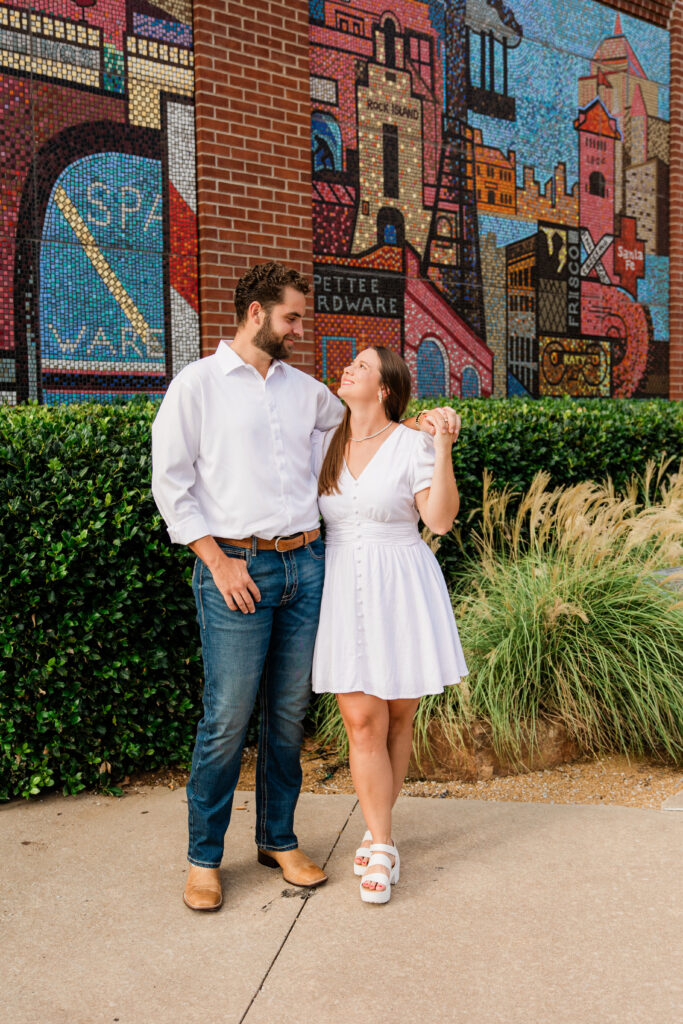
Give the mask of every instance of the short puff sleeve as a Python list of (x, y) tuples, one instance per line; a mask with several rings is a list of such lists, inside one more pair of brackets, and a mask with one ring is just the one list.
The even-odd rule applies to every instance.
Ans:
[(423, 431), (416, 435), (414, 443), (410, 471), (410, 482), (412, 493), (415, 494), (431, 486), (434, 472), (435, 460), (434, 444), (431, 436)]

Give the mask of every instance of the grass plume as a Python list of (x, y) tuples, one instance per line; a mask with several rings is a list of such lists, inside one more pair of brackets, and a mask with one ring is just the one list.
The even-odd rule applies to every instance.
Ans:
[(470, 575), (470, 586), (455, 608), (472, 675), (468, 714), (490, 721), (495, 748), (509, 756), (519, 756), (525, 727), (532, 729), (540, 717), (562, 722), (587, 752), (649, 753), (683, 761), (683, 604), (672, 587), (657, 576), (657, 570), (683, 565), (683, 474), (666, 475), (650, 463), (642, 480), (633, 479), (624, 496), (617, 494), (609, 481), (602, 485), (588, 482), (565, 488), (548, 489), (548, 476), (539, 472), (515, 513), (509, 516), (510, 491), (495, 492), (489, 479), (485, 483), (481, 530), (476, 539), (478, 560)]

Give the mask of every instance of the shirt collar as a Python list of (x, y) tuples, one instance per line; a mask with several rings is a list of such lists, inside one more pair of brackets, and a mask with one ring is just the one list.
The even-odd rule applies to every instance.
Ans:
[[(215, 354), (222, 372), (226, 375), (241, 367), (245, 367), (249, 365), (245, 362), (231, 346), (229, 341), (225, 340), (221, 340), (218, 346)], [(285, 364), (280, 360), (273, 360), (268, 372), (268, 376), (278, 369), (285, 371)]]

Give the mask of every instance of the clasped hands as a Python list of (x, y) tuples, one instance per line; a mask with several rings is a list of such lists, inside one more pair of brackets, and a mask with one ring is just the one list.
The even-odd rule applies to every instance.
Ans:
[(438, 407), (433, 409), (424, 411), (419, 414), (420, 418), (418, 429), (430, 434), (434, 439), (435, 447), (451, 447), (457, 439), (461, 428), (461, 418), (451, 407)]

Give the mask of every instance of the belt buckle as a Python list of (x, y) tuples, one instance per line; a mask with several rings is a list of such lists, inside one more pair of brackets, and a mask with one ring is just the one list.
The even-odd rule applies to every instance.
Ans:
[(279, 548), (278, 545), (280, 541), (290, 541), (296, 538), (302, 537), (306, 535), (303, 531), (296, 534), (285, 536), (278, 536), (275, 540), (275, 549), (278, 553), (282, 553)]

